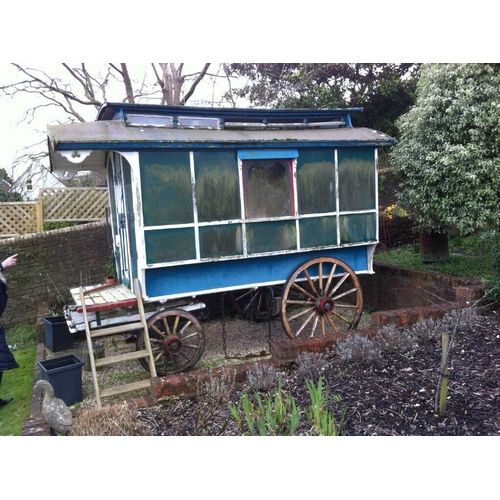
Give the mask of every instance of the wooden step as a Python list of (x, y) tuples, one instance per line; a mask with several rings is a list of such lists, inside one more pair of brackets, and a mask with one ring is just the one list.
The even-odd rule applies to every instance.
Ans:
[(151, 387), (151, 379), (145, 379), (139, 381), (108, 388), (100, 390), (100, 397), (107, 397), (134, 391), (142, 389)]
[(133, 322), (135, 323), (130, 323), (104, 328), (95, 329), (90, 331), (91, 338), (99, 337), (121, 333), (125, 333), (131, 331), (141, 330), (145, 328), (142, 322)]
[(104, 358), (95, 359), (95, 364), (96, 368), (99, 367), (131, 360), (145, 358), (149, 357), (148, 351), (144, 349), (145, 350), (138, 350), (113, 356), (109, 356)]

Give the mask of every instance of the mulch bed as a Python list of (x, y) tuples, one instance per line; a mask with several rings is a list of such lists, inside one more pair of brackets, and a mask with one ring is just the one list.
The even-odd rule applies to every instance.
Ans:
[[(343, 435), (354, 436), (489, 436), (500, 435), (500, 312), (492, 311), (455, 335), (449, 365), (448, 397), (445, 417), (436, 416), (435, 402), (441, 359), (441, 342), (437, 340), (422, 342), (412, 354), (385, 353), (378, 363), (339, 364), (333, 354), (322, 374), (331, 395), (341, 396), (340, 401), (331, 400), (328, 407), (342, 427)], [(189, 398), (177, 398), (163, 403), (155, 407), (139, 410), (139, 419), (148, 425), (150, 434), (160, 436), (220, 435), (233, 436), (242, 434), (228, 408), (229, 400), (239, 404), (243, 391), (255, 392), (250, 387), (239, 386), (231, 391), (212, 391), (208, 395)], [(291, 394), (303, 412), (308, 408), (310, 401), (302, 373), (295, 368), (281, 369), (282, 387), (286, 394)], [(311, 435), (311, 426), (304, 415), (296, 435)]]

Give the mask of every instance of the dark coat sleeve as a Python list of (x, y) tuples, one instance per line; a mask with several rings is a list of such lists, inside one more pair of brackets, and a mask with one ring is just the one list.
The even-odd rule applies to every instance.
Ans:
[(5, 282), (3, 282), (0, 278), (0, 317), (1, 317), (6, 307), (8, 298), (7, 295), (7, 286)]

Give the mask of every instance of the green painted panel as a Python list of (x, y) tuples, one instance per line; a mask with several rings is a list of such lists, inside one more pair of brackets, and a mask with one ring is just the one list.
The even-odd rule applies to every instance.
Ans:
[(324, 217), (301, 219), (299, 225), (300, 229), (301, 245), (302, 248), (309, 248), (321, 246), (337, 246), (337, 231), (336, 216), (330, 216), (328, 217)]
[(340, 211), (375, 209), (375, 158), (374, 149), (370, 148), (347, 148), (338, 150), (339, 196)]
[(334, 149), (315, 149), (313, 150), (300, 150), (297, 165), (297, 181), (298, 209), (300, 214), (336, 212), (336, 197), (335, 176), (334, 153)]
[(367, 214), (354, 214), (341, 216), (339, 221), (340, 227), (340, 234), (341, 244), (363, 242), (376, 240), (376, 213), (369, 213)]
[(263, 222), (248, 224), (246, 226), (247, 245), (248, 253), (252, 254), (256, 253), (289, 250), (296, 249), (296, 229), (294, 221), (274, 221), (270, 222)]
[(181, 228), (175, 229), (148, 231), (145, 232), (146, 258), (148, 264), (154, 264), (168, 262), (196, 259), (195, 240), (194, 228)]
[(213, 258), (242, 255), (243, 251), (242, 246), (242, 233), (240, 224), (234, 225), (227, 225), (204, 227), (199, 227), (200, 247), (201, 258)]
[(236, 152), (216, 151), (209, 151), (205, 152), (198, 152), (194, 154), (198, 216), (199, 222), (205, 222), (240, 219), (240, 197), (237, 156)]
[(144, 220), (145, 226), (190, 223), (194, 222), (189, 152), (165, 151), (156, 152), (140, 152), (141, 180)]

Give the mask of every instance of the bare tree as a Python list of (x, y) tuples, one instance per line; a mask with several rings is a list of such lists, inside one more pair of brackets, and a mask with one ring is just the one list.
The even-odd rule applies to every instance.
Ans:
[(38, 110), (48, 106), (58, 107), (62, 122), (65, 119), (84, 122), (90, 111), (94, 114), (106, 101), (112, 101), (134, 103), (145, 102), (162, 104), (184, 105), (193, 95), (199, 84), (208, 73), (211, 63), (205, 63), (200, 71), (184, 74), (185, 63), (151, 63), (151, 72), (146, 65), (137, 65), (133, 68), (127, 63), (111, 63), (95, 65), (81, 64), (72, 66), (66, 63), (29, 67), (16, 63), (12, 63), (18, 75), (14, 81), (0, 87), (0, 95), (15, 97), (21, 94), (34, 94), (40, 98), (39, 103), (26, 109), (23, 120), (31, 122)]
[[(212, 63), (203, 63), (198, 69), (194, 63), (149, 63), (145, 64), (111, 63), (94, 64), (90, 63), (71, 64), (67, 63), (41, 64), (34, 67), (11, 62), (15, 74), (8, 83), (0, 85), (0, 98), (20, 99), (22, 113), (18, 122), (32, 125), (43, 116), (48, 118), (43, 123), (83, 122), (93, 120), (101, 106), (107, 102), (145, 103), (165, 105), (184, 105), (193, 97), (203, 79), (211, 78), (212, 83), (219, 80), (227, 86), (227, 78), (217, 70), (213, 73), (208, 73)], [(18, 170), (20, 165), (33, 164), (41, 165), (40, 161), (46, 154), (44, 131), (40, 131), (40, 140), (37, 144), (27, 145), (23, 154), (15, 158), (12, 168)]]

